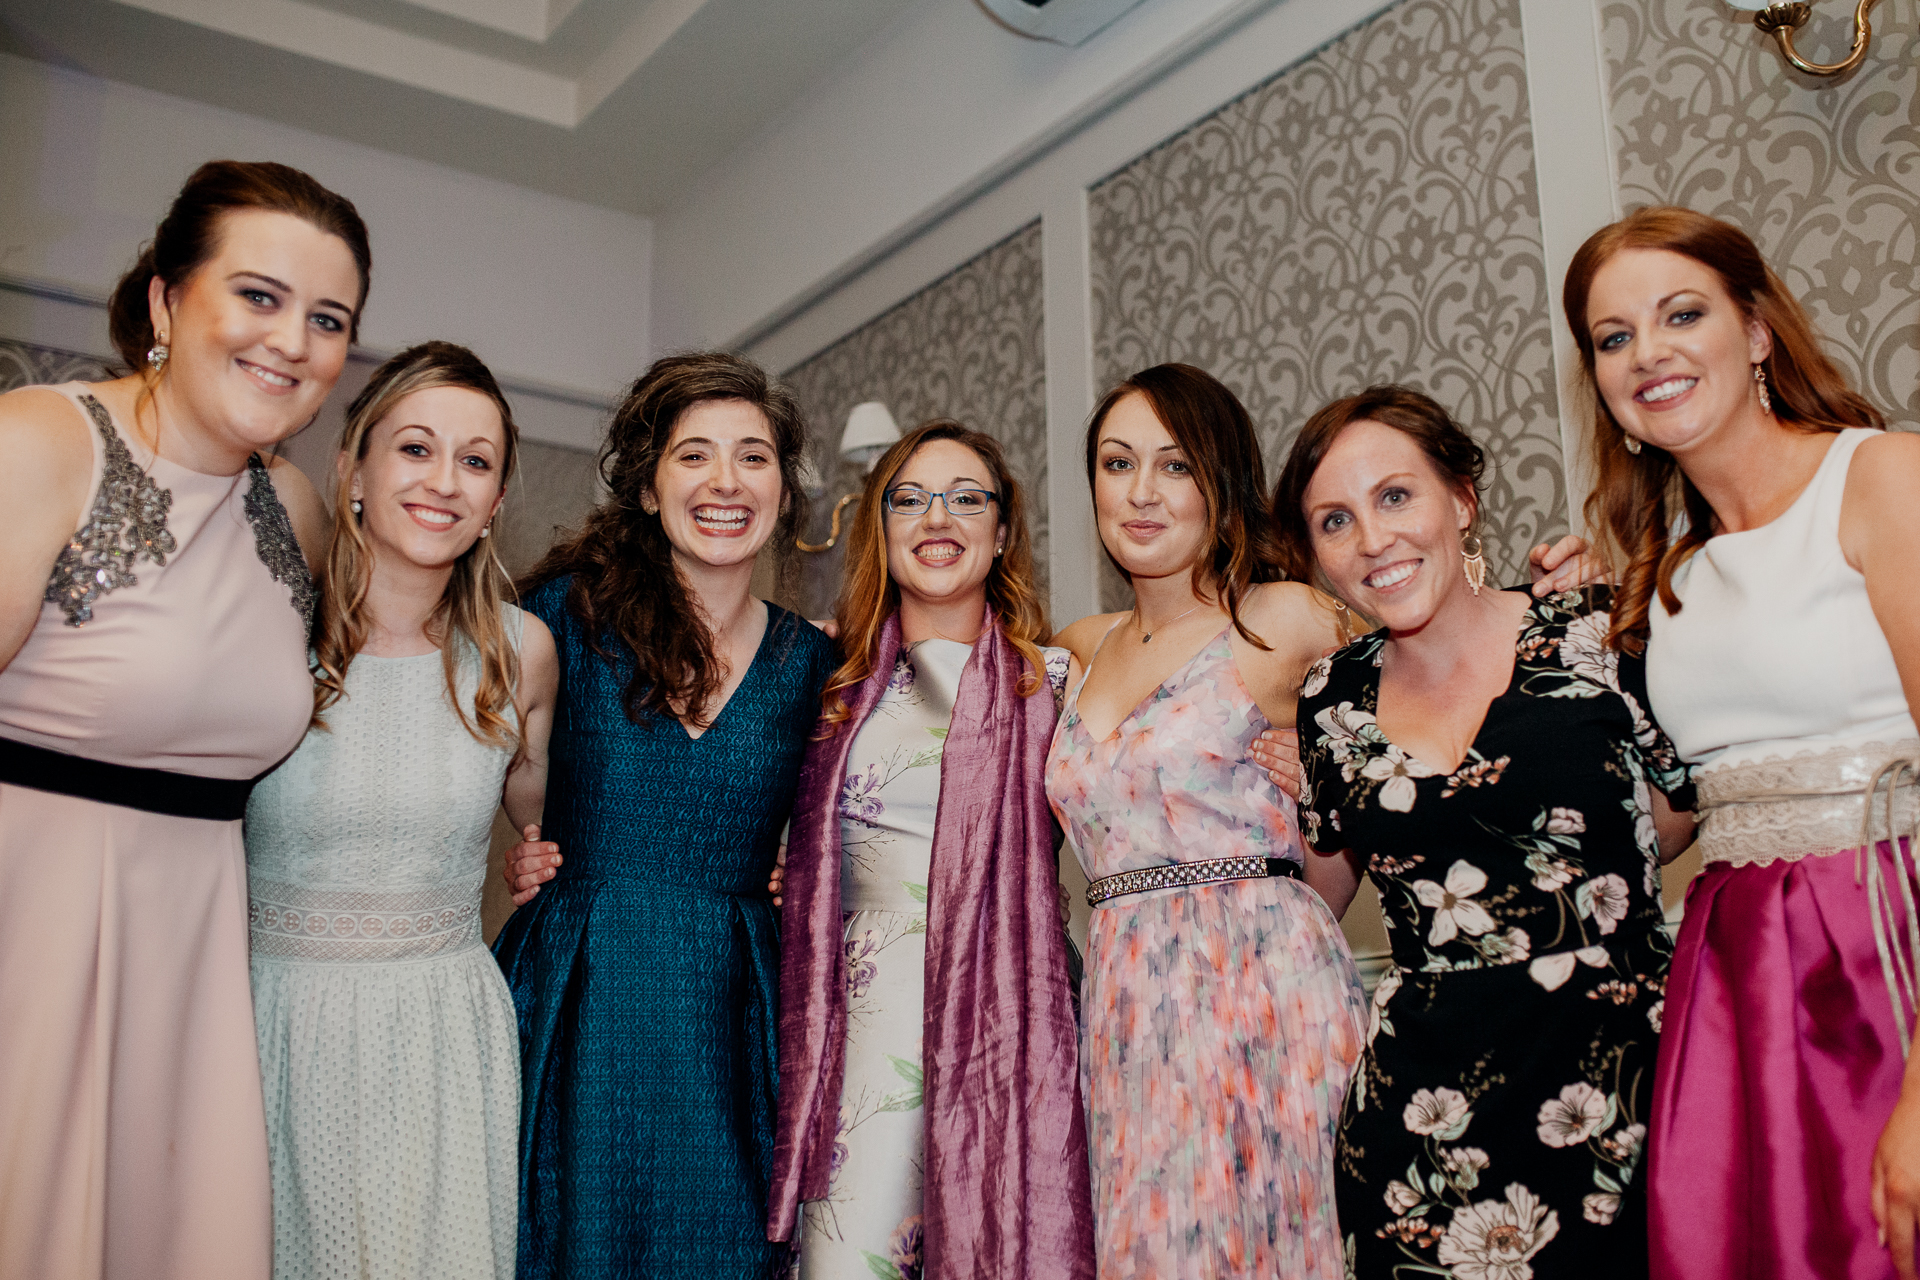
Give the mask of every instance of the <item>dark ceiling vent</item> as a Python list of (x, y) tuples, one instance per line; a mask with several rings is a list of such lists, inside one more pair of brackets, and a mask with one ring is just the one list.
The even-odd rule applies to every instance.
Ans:
[(1127, 11), (1140, 4), (1143, 0), (976, 0), (979, 4), (1002, 23), (1023, 34), (1065, 45), (1079, 45)]

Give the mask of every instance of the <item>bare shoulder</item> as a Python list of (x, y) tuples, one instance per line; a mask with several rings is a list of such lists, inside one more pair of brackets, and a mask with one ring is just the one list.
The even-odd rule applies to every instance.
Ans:
[(17, 466), (23, 462), (77, 466), (90, 478), (92, 469), (93, 447), (90, 428), (66, 397), (46, 387), (23, 387), (0, 396), (0, 447), (4, 447), (11, 465)]
[(310, 567), (317, 569), (324, 552), (330, 528), (330, 517), (326, 507), (312, 483), (298, 467), (283, 457), (268, 455), (264, 460), (276, 494), (287, 513), (297, 539)]
[(542, 619), (528, 611), (521, 610), (520, 656), (523, 687), (534, 704), (550, 701), (557, 689), (559, 667), (555, 642), (551, 632)]
[(7, 459), (0, 491), (9, 494), (9, 505), (18, 514), (18, 502), (46, 511), (48, 518), (68, 532), (79, 524), (92, 482), (95, 448), (90, 428), (69, 400), (53, 390), (31, 386), (0, 395), (0, 455)]
[(1049, 641), (1051, 645), (1067, 649), (1083, 667), (1091, 662), (1093, 655), (1108, 632), (1126, 614), (1119, 612), (1087, 616), (1064, 628)]
[(1290, 581), (1259, 584), (1250, 589), (1241, 611), (1243, 621), (1279, 653), (1317, 658), (1324, 649), (1340, 641), (1342, 607), (1338, 601), (1308, 584)]
[(1860, 443), (1848, 466), (1847, 489), (1849, 497), (1856, 492), (1877, 496), (1883, 494), (1901, 494), (1910, 500), (1916, 496), (1915, 483), (1920, 480), (1920, 433), (1887, 429)]

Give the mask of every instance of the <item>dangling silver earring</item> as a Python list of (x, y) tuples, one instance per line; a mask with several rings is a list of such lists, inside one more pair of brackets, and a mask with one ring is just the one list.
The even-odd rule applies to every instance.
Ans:
[(1763, 363), (1755, 363), (1752, 367), (1754, 381), (1760, 406), (1764, 414), (1771, 415), (1773, 411), (1769, 387), (1764, 368)]
[(162, 371), (170, 356), (170, 347), (163, 341), (158, 341), (146, 354), (146, 362), (152, 371), (157, 374)]
[(350, 510), (356, 515), (361, 513), (363, 509), (363, 503), (359, 500), (355, 499), (350, 502)]
[[(1466, 580), (1473, 594), (1477, 597), (1483, 588), (1486, 575), (1486, 563), (1483, 553), (1483, 543), (1479, 537), (1467, 532), (1462, 538), (1463, 565)], [(1472, 551), (1467, 550), (1467, 542), (1472, 542)]]
[(491, 522), (489, 522), (488, 525), (484, 526), (479, 535), (480, 538), (486, 538), (490, 536)]
[(1642, 450), (1642, 442), (1630, 433), (1623, 431), (1623, 440), (1626, 450), (1633, 455), (1639, 455)]

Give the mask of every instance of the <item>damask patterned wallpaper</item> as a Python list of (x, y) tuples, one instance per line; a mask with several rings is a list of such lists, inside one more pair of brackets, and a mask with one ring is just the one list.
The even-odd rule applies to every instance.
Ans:
[(98, 381), (117, 376), (123, 370), (98, 357), (42, 346), (18, 340), (0, 338), (0, 394), (22, 386), (56, 384), (71, 381)]
[[(1875, 37), (1865, 65), (1836, 84), (1793, 71), (1744, 15), (1694, 0), (1601, 0), (1600, 9), (1624, 208), (1675, 203), (1730, 220), (1748, 231), (1810, 313), (1857, 384), (1898, 426), (1920, 429), (1920, 12), (1912, 5), (1881, 5), (1874, 15)], [(1813, 60), (1832, 61), (1843, 55), (1851, 33), (1845, 5), (1818, 6), (1801, 51)]]
[[(859, 468), (841, 462), (836, 451), (850, 409), (870, 399), (886, 403), (903, 432), (933, 417), (952, 417), (999, 439), (1023, 488), (1043, 600), (1046, 593), (1048, 553), (1046, 430), (1041, 229), (1036, 221), (784, 375), (805, 406), (816, 436), (812, 457), (829, 484), (816, 505), (808, 542), (825, 540), (828, 509), (839, 496), (857, 490), (864, 477)], [(810, 618), (829, 614), (840, 586), (844, 541), (830, 552), (802, 556), (798, 608)]]
[[(1446, 405), (1489, 451), (1485, 541), (1498, 580), (1523, 581), (1526, 549), (1567, 525), (1542, 241), (1518, 0), (1406, 0), (1116, 173), (1091, 193), (1095, 372), (1102, 387), (1152, 363), (1178, 359), (1212, 371), (1245, 400), (1260, 430), (1272, 481), (1293, 437), (1315, 409), (1334, 398), (1386, 380), (1414, 384)], [(1115, 574), (1104, 593), (1109, 607), (1125, 607), (1125, 587)]]

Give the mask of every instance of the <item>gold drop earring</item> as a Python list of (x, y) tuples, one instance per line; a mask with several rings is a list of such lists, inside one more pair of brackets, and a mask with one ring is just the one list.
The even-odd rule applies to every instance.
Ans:
[(1763, 413), (1771, 416), (1773, 411), (1771, 397), (1767, 377), (1762, 363), (1753, 363), (1752, 372), (1760, 407)]
[[(1475, 597), (1479, 596), (1484, 585), (1486, 574), (1486, 563), (1483, 553), (1483, 542), (1478, 536), (1471, 533), (1463, 533), (1462, 540), (1463, 567), (1467, 584)], [(1467, 542), (1472, 543), (1472, 551), (1467, 550)]]

